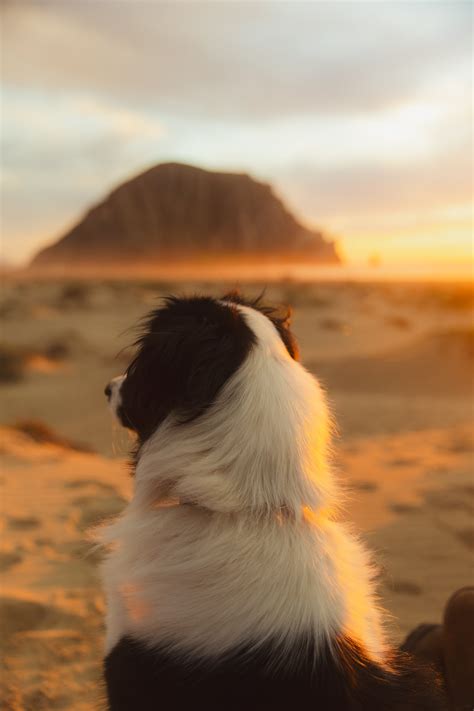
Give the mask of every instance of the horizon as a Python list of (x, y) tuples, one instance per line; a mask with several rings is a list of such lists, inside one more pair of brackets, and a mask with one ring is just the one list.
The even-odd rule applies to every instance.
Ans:
[[(126, 2), (112, 16), (106, 3), (64, 5), (54, 2), (4, 5), (3, 98), (2, 261), (20, 268), (41, 248), (55, 241), (117, 185), (157, 163), (178, 162), (226, 172), (244, 172), (270, 185), (298, 220), (335, 240), (348, 265), (361, 266), (377, 258), (386, 270), (418, 265), (440, 271), (469, 271), (472, 255), (472, 120), (471, 7), (465, 3), (439, 2), (411, 3), (409, 7), (396, 3), (291, 3), (209, 3), (144, 5), (139, 14)], [(362, 32), (369, 22), (372, 32)]]

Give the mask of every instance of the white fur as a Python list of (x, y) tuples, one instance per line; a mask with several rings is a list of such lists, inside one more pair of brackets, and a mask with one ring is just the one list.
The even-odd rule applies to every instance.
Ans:
[(122, 375), (114, 378), (110, 381), (109, 386), (111, 389), (111, 395), (109, 401), (109, 407), (113, 414), (117, 417), (117, 411), (121, 404), (121, 394), (120, 390), (125, 377), (126, 376)]
[(312, 634), (317, 642), (334, 643), (338, 635), (346, 635), (362, 645), (371, 659), (384, 662), (385, 644), (373, 591), (373, 570), (366, 549), (332, 516), (338, 493), (327, 460), (329, 420), (324, 396), (316, 380), (301, 365), (292, 360), (272, 323), (258, 311), (238, 306), (258, 341), (242, 366), (227, 383), (207, 413), (189, 424), (175, 426), (170, 417), (143, 447), (136, 470), (134, 497), (121, 517), (104, 532), (103, 539), (114, 546), (102, 570), (108, 602), (107, 651), (126, 633), (153, 644), (165, 644), (178, 652), (217, 656), (241, 644), (258, 644), (269, 639), (281, 641), (283, 650), (290, 652), (292, 643), (305, 634)]

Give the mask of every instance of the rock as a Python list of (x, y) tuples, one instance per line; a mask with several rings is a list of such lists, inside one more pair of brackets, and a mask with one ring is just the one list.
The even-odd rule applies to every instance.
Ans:
[(170, 163), (156, 166), (118, 187), (105, 200), (94, 207), (66, 234), (54, 244), (40, 251), (33, 260), (32, 266), (36, 267), (75, 264), (122, 264), (179, 259), (195, 256), (227, 257), (243, 255), (283, 258), (293, 255), (321, 263), (336, 263), (340, 261), (333, 242), (326, 240), (320, 232), (311, 230), (301, 225), (276, 196), (269, 185), (255, 181), (247, 175), (209, 171), (186, 165)]

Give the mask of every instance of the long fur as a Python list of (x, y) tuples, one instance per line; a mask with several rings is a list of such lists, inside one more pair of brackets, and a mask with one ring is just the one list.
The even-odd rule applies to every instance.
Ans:
[[(121, 517), (101, 534), (112, 549), (102, 571), (108, 603), (106, 653), (110, 661), (119, 650), (126, 659), (136, 643), (156, 652), (157, 660), (181, 660), (188, 666), (204, 661), (212, 667), (245, 650), (245, 657), (265, 659), (268, 669), (281, 670), (310, 665), (318, 679), (331, 657), (340, 671), (348, 649), (359, 650), (358, 663), (379, 670), (375, 676), (396, 675), (394, 660), (386, 642), (374, 588), (374, 569), (368, 552), (348, 527), (337, 520), (338, 491), (329, 462), (330, 420), (324, 394), (315, 378), (294, 359), (276, 327), (264, 313), (240, 303), (223, 301), (224, 307), (235, 309), (254, 335), (254, 344), (242, 363), (220, 389), (211, 405), (199, 416), (184, 422), (172, 411), (140, 447), (135, 474), (134, 496)], [(312, 662), (308, 665), (307, 649), (311, 649)]]

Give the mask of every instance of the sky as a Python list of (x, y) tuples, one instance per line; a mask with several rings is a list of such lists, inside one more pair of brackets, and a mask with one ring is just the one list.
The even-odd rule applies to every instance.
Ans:
[(473, 139), (472, 2), (419, 0), (330, 2), (287, 0), (226, 1), (74, 0), (31, 2), (24, 0), (2, 0), (1, 194), (2, 260), (14, 264), (24, 264), (43, 244), (52, 242), (77, 221), (82, 212), (124, 180), (159, 162), (178, 161), (209, 168), (247, 173), (274, 186), (276, 192), (306, 225), (317, 227), (338, 240), (342, 253), (351, 263), (363, 263), (376, 253), (385, 264), (465, 264), (472, 254)]

